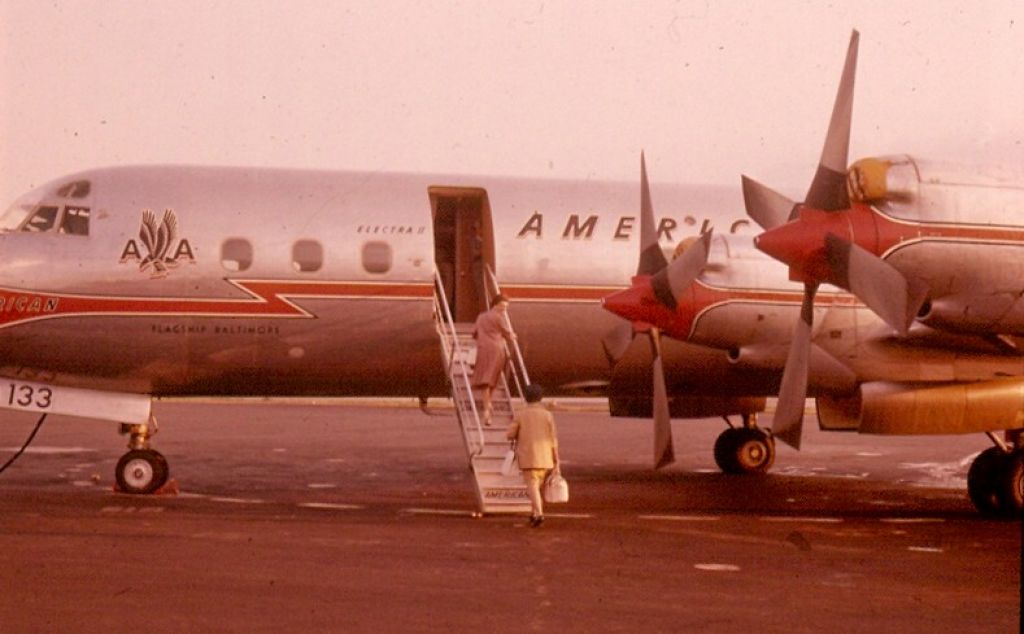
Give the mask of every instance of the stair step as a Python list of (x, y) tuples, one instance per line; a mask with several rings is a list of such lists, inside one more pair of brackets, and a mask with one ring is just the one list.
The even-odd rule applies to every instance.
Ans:
[(508, 442), (502, 443), (485, 444), (483, 450), (475, 456), (475, 459), (492, 460), (503, 460), (508, 450)]
[(485, 472), (476, 474), (480, 488), (499, 488), (520, 491), (525, 495), (526, 491), (526, 486), (519, 475), (509, 476), (505, 476), (500, 473), (490, 473)]
[(497, 420), (489, 427), (483, 427), (484, 435), (488, 442), (493, 443), (499, 443), (507, 445), (508, 441), (505, 436), (508, 426), (504, 426), (497, 424)]
[[(448, 375), (452, 380), (452, 384), (464, 389), (469, 388), (482, 390), (483, 388), (478, 388), (471, 383), (473, 371), (471, 367), (465, 373), (459, 368), (454, 368)], [(503, 393), (501, 394), (510, 393), (504, 382), (499, 381), (497, 385), (493, 388), (492, 393), (496, 394)]]
[[(484, 400), (482, 395), (475, 390), (460, 389), (456, 388), (452, 390), (454, 399), (468, 403), (474, 400), (478, 406), (482, 406)], [(506, 409), (512, 408), (513, 399), (509, 398), (506, 394), (493, 393), (491, 401), (493, 407), (501, 406)]]
[(493, 449), (500, 449), (503, 455), (510, 447), (510, 443), (506, 438), (505, 432), (503, 431), (498, 435), (489, 435), (485, 433), (485, 448), (490, 450)]
[[(474, 409), (478, 410), (482, 416), (484, 409), (482, 399), (477, 399), (475, 403), (473, 399), (466, 397), (461, 397), (455, 395), (454, 403), (460, 410), (467, 411)], [(503, 402), (495, 400), (491, 403), (492, 413), (511, 416), (514, 414), (514, 407), (507, 401)]]
[(485, 485), (492, 486), (525, 487), (521, 475), (506, 476), (500, 471), (501, 465), (498, 461), (493, 468), (481, 466), (476, 468), (476, 477), (481, 486)]
[[(503, 420), (511, 421), (514, 416), (512, 409), (508, 408), (499, 408), (496, 406), (492, 405), (492, 418), (494, 421)], [(471, 403), (467, 402), (457, 403), (458, 409), (463, 412), (469, 414), (473, 412), (474, 408)], [(482, 417), (484, 412), (482, 406), (477, 406), (475, 409), (480, 415)]]
[[(489, 433), (492, 428), (484, 428), (484, 448), (500, 448), (503, 452), (508, 450), (509, 446), (509, 442), (506, 438), (506, 430), (503, 429), (497, 430), (497, 433)], [(480, 437), (475, 428), (471, 428), (469, 438), (475, 447), (479, 446)]]
[(503, 461), (509, 448), (507, 442), (503, 445), (495, 444), (483, 446), (483, 451), (474, 456), (474, 460), (479, 460), (483, 464), (495, 461)]
[[(489, 427), (497, 427), (505, 428), (511, 423), (514, 417), (513, 413), (509, 411), (493, 410), (491, 417), (491, 424)], [(475, 428), (475, 421), (473, 418), (473, 409), (468, 403), (459, 407), (460, 412), (467, 417), (467, 421), (472, 420)], [(481, 423), (485, 428), (489, 426), (483, 425), (482, 421), (484, 414), (482, 408), (477, 408), (476, 411), (481, 419)]]
[(481, 430), (485, 441), (489, 444), (503, 444), (507, 445), (506, 435), (511, 421), (502, 421), (496, 418), (492, 420), (492, 424), (489, 427), (482, 424), (478, 427), (475, 421), (471, 420), (471, 416), (467, 416), (468, 420), (464, 424), (474, 438), (479, 438)]
[[(513, 408), (505, 407), (498, 408), (497, 404), (492, 404), (492, 418), (497, 419), (502, 418), (510, 421), (514, 416)], [(466, 413), (470, 413), (475, 409), (483, 418), (484, 412), (483, 406), (478, 404), (474, 409), (473, 403), (465, 400), (464, 402), (456, 403), (456, 407), (461, 411)]]

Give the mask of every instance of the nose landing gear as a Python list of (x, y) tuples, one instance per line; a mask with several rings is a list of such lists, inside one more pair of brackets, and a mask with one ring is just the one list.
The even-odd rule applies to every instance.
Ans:
[(150, 447), (149, 439), (159, 430), (155, 418), (151, 418), (152, 431), (149, 424), (122, 424), (120, 433), (129, 435), (129, 451), (120, 458), (115, 469), (115, 477), (118, 491), (133, 494), (152, 494), (168, 482), (169, 474), (169, 466), (165, 457)]

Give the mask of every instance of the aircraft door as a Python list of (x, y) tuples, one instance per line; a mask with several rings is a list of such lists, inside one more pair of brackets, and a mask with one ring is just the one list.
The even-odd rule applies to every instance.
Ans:
[(494, 249), (491, 216), (486, 190), (480, 188), (430, 187), (429, 192), (433, 215), (435, 262), (455, 322), (472, 322), (481, 311), (486, 310), (488, 298), (495, 293), (487, 274), (487, 268), (494, 270)]

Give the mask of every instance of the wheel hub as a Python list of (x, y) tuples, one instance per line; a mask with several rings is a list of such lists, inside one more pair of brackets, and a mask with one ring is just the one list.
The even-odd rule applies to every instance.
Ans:
[(145, 488), (153, 479), (154, 474), (152, 465), (147, 461), (140, 459), (131, 460), (125, 467), (124, 472), (125, 479), (127, 483), (136, 488), (141, 489)]

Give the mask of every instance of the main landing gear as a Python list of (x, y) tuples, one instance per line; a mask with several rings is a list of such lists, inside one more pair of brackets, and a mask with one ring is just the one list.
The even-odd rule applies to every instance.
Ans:
[(732, 425), (719, 436), (714, 445), (714, 458), (722, 472), (736, 474), (763, 474), (769, 470), (775, 460), (775, 439), (767, 432), (758, 427), (756, 423), (756, 414), (744, 414), (742, 427), (733, 427)]
[(978, 511), (984, 515), (1009, 518), (1020, 517), (1024, 504), (1024, 445), (1021, 429), (1008, 432), (1009, 445), (994, 434), (987, 432), (995, 445), (983, 451), (974, 459), (968, 472), (968, 494)]
[(159, 431), (155, 418), (151, 418), (152, 431), (149, 424), (122, 424), (119, 433), (129, 435), (128, 452), (121, 457), (116, 466), (115, 475), (118, 490), (129, 494), (151, 494), (167, 483), (169, 475), (169, 464), (162, 454), (150, 448), (149, 439)]

